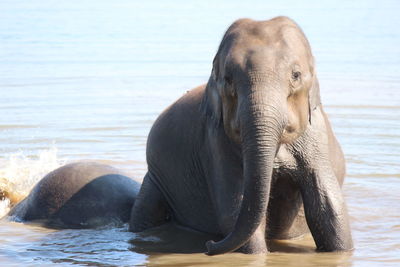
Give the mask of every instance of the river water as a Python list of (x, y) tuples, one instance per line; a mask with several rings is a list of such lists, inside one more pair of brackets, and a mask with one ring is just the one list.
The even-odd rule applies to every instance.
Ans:
[[(311, 237), (282, 244), (268, 255), (251, 255), (233, 254), (211, 257), (200, 254), (139, 254), (129, 242), (135, 235), (127, 231), (127, 227), (90, 230), (51, 230), (36, 226), (0, 220), (0, 266), (54, 265), (115, 266), (394, 266), (400, 266), (400, 34), (400, 1), (369, 0), (335, 1), (330, 4), (322, 1), (253, 1), (124, 1), (116, 0), (58, 1), (54, 0), (24, 1), (0, 0), (0, 188), (7, 191), (15, 201), (26, 195), (35, 183), (45, 174), (61, 165), (77, 160), (90, 159), (113, 165), (123, 169), (139, 181), (146, 171), (145, 154), (146, 137), (153, 122), (162, 110), (187, 90), (207, 81), (212, 60), (223, 33), (230, 23), (240, 17), (266, 19), (279, 15), (288, 15), (300, 24), (310, 41), (317, 63), (323, 103), (346, 155), (347, 175), (343, 189), (348, 204), (355, 247), (351, 253), (315, 253)], [(9, 198), (0, 202), (0, 217), (9, 210)]]

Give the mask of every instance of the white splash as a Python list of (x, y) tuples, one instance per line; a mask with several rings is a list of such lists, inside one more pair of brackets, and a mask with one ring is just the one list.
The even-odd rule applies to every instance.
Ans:
[(45, 175), (51, 171), (65, 164), (66, 161), (61, 160), (57, 158), (57, 154), (58, 150), (54, 145), (48, 149), (37, 152), (39, 154), (35, 156), (26, 156), (23, 151), (11, 154), (7, 159), (0, 159), (0, 195), (2, 192), (5, 197), (4, 199), (0, 201), (0, 218), (8, 212), (12, 204), (18, 202), (28, 195), (30, 191), (39, 180)]
[(9, 199), (8, 198), (4, 198), (6, 199), (0, 200), (0, 218), (2, 217), (9, 212), (11, 206), (9, 205), (11, 204)]

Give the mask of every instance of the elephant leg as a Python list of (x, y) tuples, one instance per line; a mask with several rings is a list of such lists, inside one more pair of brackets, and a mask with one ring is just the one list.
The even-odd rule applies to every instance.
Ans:
[(302, 204), (298, 211), (297, 215), (294, 219), (292, 224), (288, 230), (285, 236), (283, 236), (283, 239), (294, 239), (299, 238), (310, 232), (305, 218), (305, 214), (303, 205)]
[(347, 210), (338, 180), (329, 166), (325, 164), (325, 167), (311, 171), (308, 178), (301, 184), (301, 191), (307, 223), (310, 229), (316, 244), (318, 251), (330, 251), (349, 250), (353, 248)]
[(265, 236), (265, 219), (262, 219), (263, 223), (261, 223), (249, 240), (246, 244), (236, 251), (242, 253), (247, 254), (257, 254), (264, 253), (268, 252)]
[(267, 220), (266, 235), (268, 239), (290, 239), (298, 237), (308, 232), (307, 224), (306, 224), (303, 207), (303, 203), (298, 185), (293, 182), (292, 174), (286, 173), (277, 174), (276, 181), (272, 184), (271, 195), (268, 207)]
[(163, 195), (155, 185), (149, 178), (150, 173), (147, 173), (143, 181), (141, 188), (131, 212), (131, 216), (129, 226), (129, 231), (136, 232), (140, 232), (150, 228), (158, 226), (164, 224), (168, 219), (168, 212), (167, 203)]
[(266, 235), (268, 239), (291, 239), (296, 238), (303, 235), (308, 232), (308, 228), (305, 220), (303, 207), (302, 206), (302, 200), (299, 191), (297, 195), (292, 198), (277, 197), (270, 200), (270, 205), (268, 211), (268, 223), (267, 228)]

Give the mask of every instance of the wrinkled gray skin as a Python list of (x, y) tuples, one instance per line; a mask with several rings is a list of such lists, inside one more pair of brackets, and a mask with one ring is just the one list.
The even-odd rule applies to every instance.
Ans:
[(278, 17), (268, 21), (238, 20), (226, 31), (214, 60), (212, 73), (207, 84), (191, 90), (161, 114), (153, 126), (149, 135), (147, 149), (148, 171), (131, 214), (130, 231), (137, 232), (160, 225), (170, 218), (185, 227), (222, 237), (219, 242), (207, 241), (207, 254), (212, 255), (235, 251), (247, 253), (261, 253), (267, 251), (266, 238), (283, 239), (297, 236), (307, 232), (306, 221), (319, 251), (334, 251), (351, 250), (353, 246), (345, 202), (341, 191), (345, 170), (344, 157), (320, 101), (318, 82), (309, 43), (300, 28), (291, 20), (285, 17)]
[(124, 175), (116, 169), (107, 165), (90, 162), (79, 162), (63, 166), (51, 172), (41, 179), (26, 198), (16, 205), (9, 213), (9, 218), (19, 221), (43, 223), (45, 226), (53, 228), (93, 228), (111, 224), (116, 225), (129, 221), (130, 212), (140, 187), (139, 183)]

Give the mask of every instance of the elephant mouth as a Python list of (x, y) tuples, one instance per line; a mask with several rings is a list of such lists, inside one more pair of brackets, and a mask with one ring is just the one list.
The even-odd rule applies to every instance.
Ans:
[(280, 143), (282, 143), (286, 144), (291, 143), (301, 135), (300, 131), (295, 127), (290, 125), (286, 127), (284, 129), (280, 139)]

